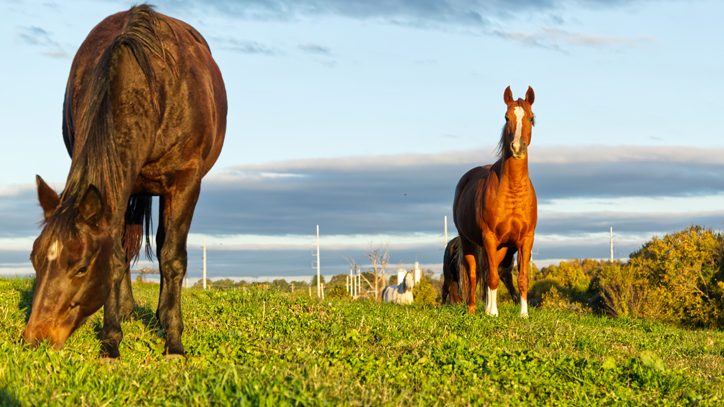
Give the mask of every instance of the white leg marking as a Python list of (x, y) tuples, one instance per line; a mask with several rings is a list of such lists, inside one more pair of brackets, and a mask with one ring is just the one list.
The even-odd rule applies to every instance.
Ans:
[(514, 113), (516, 117), (516, 127), (514, 137), (513, 146), (516, 151), (520, 145), (520, 141), (522, 134), (522, 120), (525, 114), (524, 108), (518, 106), (514, 108)]
[(525, 298), (521, 298), (520, 300), (521, 302), (520, 317), (523, 318), (528, 318), (528, 306), (527, 301)]
[(49, 247), (47, 255), (47, 261), (51, 261), (55, 260), (58, 256), (61, 246), (59, 241), (55, 240)]
[(499, 315), (497, 307), (497, 289), (492, 290), (486, 286), (487, 293), (486, 298), (486, 315), (497, 316)]

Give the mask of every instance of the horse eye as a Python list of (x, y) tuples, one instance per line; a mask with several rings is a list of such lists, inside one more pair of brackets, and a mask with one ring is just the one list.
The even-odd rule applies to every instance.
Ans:
[(84, 266), (78, 269), (75, 274), (77, 276), (81, 276), (87, 272), (88, 268)]

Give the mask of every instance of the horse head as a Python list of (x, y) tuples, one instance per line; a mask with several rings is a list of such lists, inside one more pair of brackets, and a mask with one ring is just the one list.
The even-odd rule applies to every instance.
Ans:
[(525, 98), (514, 100), (512, 92), (509, 86), (504, 90), (504, 101), (507, 107), (505, 118), (506, 123), (503, 129), (499, 146), (500, 151), (503, 157), (506, 158), (511, 156), (515, 159), (521, 159), (526, 157), (527, 153), (527, 146), (530, 145), (532, 134), (532, 128), (535, 123), (535, 116), (531, 109), (535, 96), (533, 89), (529, 85)]
[(38, 175), (36, 179), (40, 204), (44, 212), (44, 223), (43, 230), (32, 246), (31, 261), (36, 273), (35, 289), (30, 317), (23, 336), (27, 342), (34, 343), (47, 339), (56, 347), (61, 347), (72, 332), (80, 326), (85, 319), (101, 307), (109, 291), (108, 274), (113, 247), (113, 240), (110, 236), (107, 212), (99, 191), (93, 186), (88, 187), (79, 202), (70, 204), (62, 202), (60, 197)]

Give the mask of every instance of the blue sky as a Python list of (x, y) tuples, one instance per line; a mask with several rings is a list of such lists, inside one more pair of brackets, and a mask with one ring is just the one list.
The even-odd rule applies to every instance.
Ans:
[[(517, 98), (530, 85), (535, 88), (537, 122), (530, 151), (532, 175), (540, 200), (538, 235), (533, 255), (541, 260), (608, 255), (608, 224), (616, 229), (617, 257), (625, 257), (649, 237), (697, 223), (720, 230), (724, 227), (724, 132), (718, 120), (724, 107), (724, 57), (717, 49), (724, 30), (718, 18), (724, 14), (724, 3), (715, 1), (472, 1), (208, 0), (154, 1), (158, 11), (190, 22), (206, 37), (224, 76), (229, 97), (228, 131), (223, 154), (207, 178), (192, 229), (189, 272), (198, 274), (199, 244), (209, 241), (210, 266), (220, 274), (246, 276), (310, 274), (313, 225), (321, 224), (324, 273), (344, 272), (349, 257), (363, 264), (369, 247), (389, 246), (394, 264), (408, 264), (416, 260), (436, 270), (442, 256), (442, 217), (449, 214), (454, 187), (460, 175), (470, 167), (494, 161), (494, 149), (503, 121), (502, 90), (510, 84)], [(5, 274), (29, 270), (27, 256), (41, 215), (32, 188), (36, 172), (60, 191), (70, 166), (60, 131), (62, 99), (72, 56), (91, 28), (109, 14), (128, 8), (132, 1), (40, 1), (4, 0), (0, 6), (1, 89), (0, 110), (4, 133), (0, 140), (0, 268)]]

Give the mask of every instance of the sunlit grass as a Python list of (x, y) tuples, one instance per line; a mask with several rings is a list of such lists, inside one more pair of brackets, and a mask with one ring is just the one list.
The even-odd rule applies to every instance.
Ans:
[(0, 279), (0, 405), (65, 405), (348, 404), (580, 404), (721, 404), (724, 400), (724, 332), (692, 330), (646, 321), (608, 318), (557, 311), (532, 310), (529, 320), (519, 320), (515, 307), (503, 304), (499, 319), (466, 315), (462, 307), (430, 307), (381, 305), (369, 302), (323, 301), (260, 290), (219, 291), (185, 290), (183, 298), (185, 359), (168, 360), (162, 356), (163, 340), (153, 316), (158, 293), (156, 285), (134, 286), (138, 307), (133, 318), (123, 324), (124, 335), (120, 361), (100, 360), (97, 333), (103, 320), (99, 312), (72, 336), (61, 351), (43, 345), (33, 350), (19, 341), (30, 300), (31, 280)]

